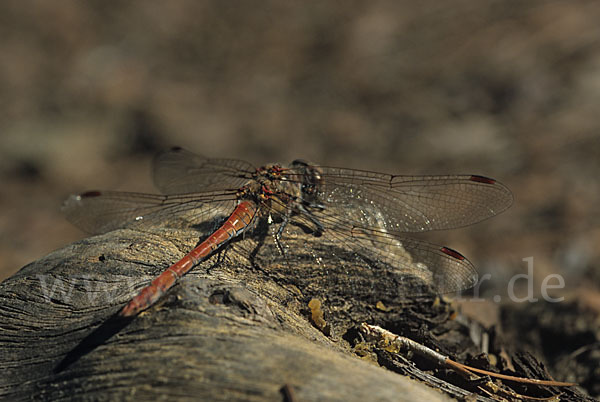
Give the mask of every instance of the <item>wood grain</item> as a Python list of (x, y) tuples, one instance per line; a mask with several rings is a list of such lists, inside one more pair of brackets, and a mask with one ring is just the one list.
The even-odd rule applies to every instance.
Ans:
[[(41, 399), (126, 400), (234, 400), (263, 401), (284, 400), (284, 387), (291, 389), (298, 401), (447, 400), (446, 396), (423, 384), (393, 373), (357, 357), (351, 350), (351, 338), (361, 320), (381, 321), (381, 317), (406, 308), (394, 284), (401, 280), (392, 271), (376, 272), (368, 264), (358, 265), (350, 255), (344, 263), (344, 250), (331, 250), (317, 263), (311, 258), (290, 260), (287, 264), (274, 264), (267, 256), (278, 251), (267, 241), (253, 258), (247, 258), (256, 243), (251, 239), (243, 239), (224, 255), (216, 255), (193, 270), (155, 306), (131, 320), (116, 319), (114, 315), (146, 282), (198, 243), (197, 231), (163, 229), (150, 232), (125, 229), (85, 239), (56, 251), (28, 265), (0, 285), (0, 395), (7, 400)], [(308, 302), (313, 297), (322, 300), (326, 319), (332, 324), (333, 336), (327, 337), (310, 324)], [(320, 244), (318, 238), (305, 236), (286, 239), (286, 247), (292, 249), (308, 243), (317, 249), (330, 246)], [(375, 307), (379, 300), (386, 304), (388, 312)]]

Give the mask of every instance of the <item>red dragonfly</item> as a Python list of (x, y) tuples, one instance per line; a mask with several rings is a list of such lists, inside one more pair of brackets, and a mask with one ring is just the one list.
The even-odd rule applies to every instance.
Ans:
[(212, 222), (223, 223), (183, 258), (172, 265), (138, 293), (120, 312), (120, 316), (132, 316), (150, 307), (187, 272), (226, 245), (257, 228), (259, 221), (279, 225), (274, 237), (281, 254), (290, 253), (283, 248), (285, 230), (290, 224), (303, 227), (314, 235), (369, 256), (408, 275), (419, 278), (442, 293), (458, 291), (471, 287), (477, 283), (477, 272), (469, 261), (458, 252), (451, 249), (404, 237), (403, 233), (455, 228), (473, 224), (507, 210), (513, 199), (510, 190), (496, 180), (477, 175), (405, 176), (314, 165), (297, 159), (287, 167), (277, 164), (269, 164), (257, 169), (247, 162), (230, 159), (209, 159), (179, 148), (173, 148), (157, 155), (153, 163), (154, 182), (162, 195), (107, 191), (91, 191), (69, 197), (62, 208), (68, 220), (89, 233), (102, 233), (129, 226), (156, 225), (168, 227), (175, 221), (190, 224)]

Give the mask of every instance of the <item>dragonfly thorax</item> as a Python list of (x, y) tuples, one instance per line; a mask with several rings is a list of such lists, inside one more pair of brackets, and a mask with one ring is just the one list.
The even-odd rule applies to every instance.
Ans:
[(286, 174), (291, 169), (284, 169), (278, 164), (270, 164), (262, 167), (256, 170), (250, 180), (242, 187), (238, 193), (238, 199), (250, 199), (258, 204), (266, 207), (273, 212), (289, 215), (290, 207), (301, 198), (301, 184), (296, 180), (291, 180)]
[[(322, 182), (322, 172), (315, 166), (301, 160), (294, 160), (289, 167), (284, 167), (278, 164), (265, 165), (254, 172), (251, 179), (238, 191), (238, 199), (250, 199), (260, 205), (271, 214), (290, 217), (298, 213), (307, 213), (311, 208), (323, 209), (319, 195)], [(320, 231), (320, 224), (317, 225)]]

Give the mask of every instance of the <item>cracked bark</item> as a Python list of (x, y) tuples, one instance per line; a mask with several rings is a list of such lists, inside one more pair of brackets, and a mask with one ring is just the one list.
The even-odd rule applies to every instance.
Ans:
[[(308, 245), (314, 251), (293, 259), (271, 259), (265, 256), (279, 254), (272, 241), (258, 247), (250, 236), (233, 244), (225, 255), (216, 255), (202, 263), (186, 276), (156, 305), (131, 320), (117, 320), (113, 315), (147, 282), (193, 247), (198, 241), (198, 231), (163, 229), (147, 232), (125, 229), (85, 239), (56, 251), (24, 268), (0, 285), (0, 364), (3, 374), (0, 380), (0, 395), (9, 400), (74, 398), (101, 400), (119, 399), (284, 400), (283, 387), (290, 387), (298, 400), (340, 400), (349, 401), (382, 400), (447, 400), (445, 395), (423, 384), (385, 370), (356, 356), (350, 344), (361, 321), (380, 323), (400, 319), (408, 323), (418, 314), (413, 306), (430, 306), (433, 299), (423, 298), (408, 302), (402, 296), (402, 276), (392, 270), (376, 269), (353, 258), (351, 253), (321, 242), (319, 238), (305, 235), (289, 236), (284, 242), (289, 251)], [(308, 303), (313, 297), (322, 300), (325, 317), (334, 333), (328, 338), (311, 324)]]

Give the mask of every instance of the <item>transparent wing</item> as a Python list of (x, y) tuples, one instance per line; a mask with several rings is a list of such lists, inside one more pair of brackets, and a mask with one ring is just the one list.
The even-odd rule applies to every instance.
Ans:
[[(416, 277), (443, 293), (458, 291), (471, 287), (477, 283), (477, 273), (472, 264), (461, 254), (451, 249), (404, 237), (401, 233), (455, 228), (469, 225), (491, 217), (507, 209), (513, 202), (512, 193), (503, 185), (493, 179), (472, 175), (434, 176), (396, 176), (356, 170), (323, 167), (318, 169), (322, 172), (317, 201), (321, 207), (313, 206), (297, 214), (292, 220), (317, 232), (319, 223), (323, 229), (322, 237), (345, 245), (359, 254), (387, 264), (412, 277)], [(290, 180), (301, 180), (300, 176), (290, 173)]]
[(384, 263), (409, 276), (418, 278), (425, 284), (434, 286), (439, 293), (452, 293), (473, 287), (477, 283), (478, 273), (470, 261), (456, 251), (447, 247), (439, 246), (411, 238), (392, 236), (387, 237), (379, 236), (374, 238), (367, 233), (355, 234), (351, 236), (345, 235), (338, 232), (332, 232), (334, 236), (344, 241), (360, 254), (370, 256), (379, 262)]
[[(384, 263), (409, 276), (419, 278), (425, 285), (433, 285), (439, 293), (448, 293), (462, 290), (472, 287), (477, 283), (478, 275), (473, 265), (461, 254), (449, 248), (402, 236), (396, 233), (386, 232), (385, 227), (386, 223), (384, 217), (372, 207), (370, 213), (365, 209), (357, 213), (361, 216), (360, 222), (363, 226), (349, 226), (349, 222), (353, 221), (351, 211), (344, 219), (337, 215), (332, 215), (326, 210), (314, 212), (313, 217), (317, 219), (324, 227), (322, 238), (336, 244), (344, 245), (358, 254), (378, 263)], [(304, 227), (315, 228), (313, 221), (306, 215), (296, 215), (292, 221)]]
[[(500, 213), (511, 205), (513, 197), (507, 188), (495, 180), (474, 175), (436, 176), (398, 176), (348, 169), (320, 167), (321, 174), (316, 200), (296, 200), (294, 193), (287, 197), (274, 196), (260, 206), (264, 214), (278, 216), (285, 221), (289, 213), (293, 211), (292, 221), (322, 234), (324, 240), (344, 245), (355, 252), (357, 256), (388, 264), (401, 272), (434, 286), (441, 292), (450, 292), (471, 287), (476, 283), (477, 275), (471, 263), (456, 251), (416, 240), (403, 237), (401, 233), (455, 228), (472, 224)], [(68, 219), (77, 226), (89, 232), (100, 233), (130, 225), (157, 224), (163, 226), (181, 226), (182, 221), (194, 225), (231, 213), (237, 201), (236, 194), (239, 188), (252, 179), (255, 169), (247, 162), (225, 159), (207, 159), (179, 148), (175, 148), (157, 155), (154, 165), (154, 177), (156, 185), (165, 195), (93, 191), (70, 197), (63, 207)], [(294, 169), (288, 169), (283, 180), (304, 183), (304, 177)], [(289, 205), (282, 203), (282, 199), (295, 200)]]
[(464, 227), (491, 217), (505, 210), (512, 204), (513, 196), (509, 189), (494, 179), (473, 175), (431, 176), (396, 176), (372, 172), (335, 168), (323, 168), (323, 180), (319, 197), (325, 206), (320, 218), (337, 226), (372, 228), (390, 233), (417, 232)]
[(144, 227), (155, 225), (169, 227), (193, 226), (210, 220), (220, 215), (230, 213), (236, 204), (235, 192), (223, 192), (177, 195), (160, 195), (107, 191), (91, 191), (78, 195), (72, 195), (64, 203), (62, 209), (69, 221), (81, 229), (89, 233), (104, 233), (115, 229), (133, 225)]
[(252, 173), (256, 170), (250, 163), (244, 161), (231, 159), (209, 159), (180, 148), (172, 148), (158, 154), (155, 158), (153, 164), (153, 176), (156, 187), (164, 194), (178, 194), (237, 189), (242, 186), (252, 177)]

